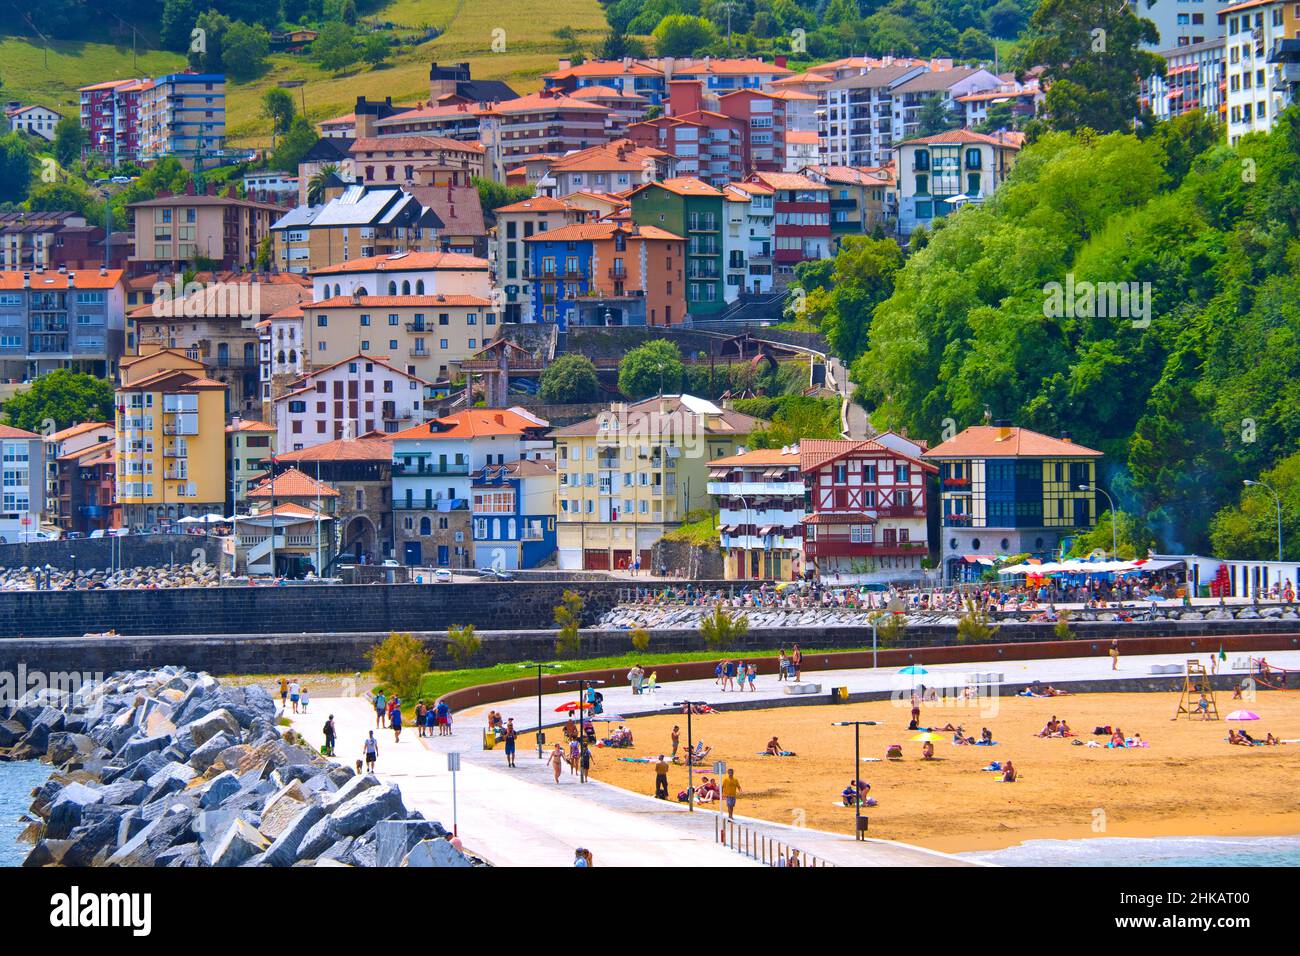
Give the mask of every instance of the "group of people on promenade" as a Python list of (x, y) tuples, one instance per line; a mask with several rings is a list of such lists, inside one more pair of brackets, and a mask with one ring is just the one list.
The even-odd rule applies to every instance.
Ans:
[(294, 714), (304, 713), (308, 711), (310, 700), (308, 688), (296, 678), (288, 678), (281, 676), (278, 681), (280, 698), (282, 703), (281, 714), (287, 713), (290, 707)]
[[(448, 736), (452, 735), (452, 714), (450, 708), (444, 700), (432, 705), (421, 699), (417, 704), (414, 711), (414, 720), (419, 737)], [(400, 737), (404, 722), (401, 698), (395, 695), (390, 699), (381, 691), (377, 691), (373, 699), (373, 705), (375, 713), (375, 728), (380, 729), (391, 729), (394, 733), (394, 742), (400, 742)]]

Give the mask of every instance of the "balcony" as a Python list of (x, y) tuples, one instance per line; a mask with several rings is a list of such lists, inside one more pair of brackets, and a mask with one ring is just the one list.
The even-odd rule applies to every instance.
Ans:
[(972, 523), (972, 516), (968, 514), (948, 514), (943, 516), (943, 526), (948, 527), (970, 527)]
[(927, 516), (924, 508), (908, 505), (910, 506), (891, 506), (876, 508), (875, 512), (878, 518), (916, 518), (923, 519)]
[(411, 348), (409, 351), (409, 356), (413, 358), (427, 358), (433, 355), (433, 353), (427, 349), (419, 348)]
[(922, 542), (853, 542), (847, 539), (837, 538), (821, 538), (817, 540), (807, 540), (802, 544), (807, 558), (828, 557), (898, 557), (921, 556), (928, 554), (928, 545)]
[(392, 465), (392, 476), (397, 477), (426, 477), (469, 476), (469, 464), (439, 463), (407, 464), (395, 462)]
[(804, 495), (804, 484), (801, 479), (787, 482), (726, 482), (722, 481), (708, 482), (707, 491), (710, 495), (725, 496), (734, 496), (765, 495), (785, 497), (798, 497), (802, 499)]
[(423, 321), (414, 321), (405, 323), (405, 327), (408, 332), (420, 333), (430, 332), (434, 330), (432, 326)]
[(611, 267), (607, 270), (607, 274), (610, 279), (617, 280), (626, 280), (628, 274), (626, 268), (622, 267)]

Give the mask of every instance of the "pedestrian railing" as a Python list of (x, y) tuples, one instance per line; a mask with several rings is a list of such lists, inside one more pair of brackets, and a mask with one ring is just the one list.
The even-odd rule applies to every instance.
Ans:
[(823, 859), (770, 836), (765, 832), (745, 824), (737, 823), (719, 815), (715, 820), (715, 841), (765, 865), (776, 867), (784, 866), (827, 867), (835, 865)]

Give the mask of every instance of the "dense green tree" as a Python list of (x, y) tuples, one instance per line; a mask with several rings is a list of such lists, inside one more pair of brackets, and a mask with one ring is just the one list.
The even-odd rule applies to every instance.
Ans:
[(21, 202), (27, 197), (32, 177), (32, 168), (33, 156), (28, 142), (21, 134), (10, 132), (0, 137), (0, 202)]
[(958, 42), (957, 54), (963, 61), (971, 63), (982, 61), (990, 61), (994, 59), (995, 51), (994, 43), (987, 33), (975, 27), (970, 27), (963, 31), (960, 36)]
[(186, 47), (190, 66), (204, 72), (217, 73), (224, 71), (224, 41), (232, 22), (229, 18), (212, 8), (198, 15), (194, 24), (194, 28), (203, 32), (197, 38), (198, 50), (192, 42)]
[(266, 68), (266, 59), (269, 53), (269, 34), (261, 24), (250, 24), (235, 22), (230, 24), (223, 39), (222, 63), (225, 73), (236, 81), (245, 82), (262, 74)]
[(933, 94), (926, 99), (918, 112), (918, 122), (917, 137), (924, 137), (959, 128), (962, 124), (962, 119), (950, 108), (941, 95)]
[(532, 189), (527, 187), (510, 187), (490, 179), (475, 177), (471, 180), (478, 192), (481, 206), (486, 212), (530, 198), (533, 194)]
[(160, 40), (164, 48), (177, 52), (187, 52), (191, 42), (191, 32), (195, 25), (199, 11), (199, 3), (195, 0), (165, 0), (160, 21)]
[(618, 388), (623, 394), (632, 399), (641, 399), (660, 393), (661, 387), (664, 394), (677, 393), (683, 380), (684, 366), (679, 348), (676, 344), (665, 339), (654, 339), (627, 352), (619, 364)]
[(96, 223), (103, 219), (103, 206), (97, 196), (90, 191), (80, 179), (70, 178), (64, 181), (39, 184), (31, 190), (27, 203), (27, 209), (47, 211), (69, 210), (86, 217), (89, 222)]
[(1255, 479), (1265, 483), (1278, 495), (1276, 500), (1266, 487), (1242, 487), (1238, 501), (1222, 508), (1213, 518), (1209, 533), (1213, 554), (1260, 560), (1276, 560), (1278, 555), (1278, 502), (1280, 500), (1284, 559), (1291, 562), (1300, 558), (1300, 452), (1295, 452), (1281, 459), (1276, 465)]
[(324, 69), (338, 72), (357, 62), (359, 53), (353, 29), (345, 22), (332, 22), (324, 25), (310, 48), (311, 54)]
[(386, 62), (391, 52), (391, 47), (387, 39), (382, 33), (370, 32), (361, 43), (361, 59), (371, 66), (376, 67)]
[(61, 167), (67, 168), (80, 159), (88, 138), (85, 130), (77, 118), (66, 116), (59, 120), (56, 125), (53, 149), (55, 158)]
[(1022, 61), (1026, 66), (1043, 65), (1042, 79), (1047, 89), (1045, 104), (1048, 119), (1056, 130), (1091, 129), (1102, 133), (1131, 129), (1138, 110), (1139, 86), (1144, 78), (1165, 73), (1164, 59), (1142, 48), (1142, 44), (1156, 44), (1160, 36), (1152, 21), (1138, 18), (1131, 4), (1115, 0), (1043, 0), (1030, 21), (1032, 33), (1023, 50)]
[(296, 114), (296, 106), (292, 95), (285, 89), (274, 87), (265, 92), (263, 96), (263, 115), (272, 119), (274, 133), (281, 134), (288, 131)]
[(113, 381), (66, 369), (57, 369), (37, 377), (31, 386), (15, 393), (0, 409), (8, 423), (14, 427), (40, 433), (48, 421), (52, 421), (57, 430), (79, 423), (113, 421)]
[(718, 42), (718, 34), (712, 22), (702, 17), (683, 14), (671, 14), (661, 19), (653, 31), (657, 54), (661, 56), (691, 56), (702, 50), (708, 49)]
[(287, 172), (296, 172), (303, 157), (319, 139), (319, 135), (314, 127), (300, 114), (292, 120), (289, 131), (281, 138), (271, 160), (272, 167)]
[(587, 356), (572, 353), (560, 356), (547, 367), (541, 376), (539, 394), (543, 401), (549, 404), (563, 404), (593, 402), (600, 398), (600, 390), (595, 366)]
[[(804, 439), (837, 439), (842, 437), (840, 417), (840, 401), (831, 399), (801, 396), (784, 396), (777, 401), (768, 426), (755, 430), (750, 437), (749, 445), (754, 448), (779, 448), (797, 444)], [(749, 414), (741, 402), (737, 402), (737, 410)]]

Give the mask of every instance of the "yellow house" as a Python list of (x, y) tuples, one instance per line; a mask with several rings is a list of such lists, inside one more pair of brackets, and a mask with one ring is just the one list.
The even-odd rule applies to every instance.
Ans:
[(121, 510), (123, 527), (146, 528), (171, 525), (184, 516), (224, 512), (226, 493), (225, 385), (207, 378), (184, 357), (164, 349), (123, 369), (123, 382), (115, 391), (115, 436), (116, 498)]
[(630, 404), (618, 404), (594, 418), (555, 430), (558, 485), (557, 541), (559, 569), (624, 569), (639, 559), (641, 569), (651, 570), (651, 547), (668, 531), (680, 525), (690, 510), (712, 506), (708, 490), (708, 462), (734, 454), (763, 421), (688, 395), (668, 395)]

